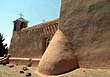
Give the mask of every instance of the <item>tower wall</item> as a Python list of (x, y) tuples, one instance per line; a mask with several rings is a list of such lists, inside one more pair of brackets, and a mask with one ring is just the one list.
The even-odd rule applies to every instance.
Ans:
[(13, 20), (14, 26), (13, 32), (16, 31), (20, 31), (22, 29), (27, 27), (28, 25), (28, 21), (23, 18), (20, 18), (16, 19), (14, 22)]

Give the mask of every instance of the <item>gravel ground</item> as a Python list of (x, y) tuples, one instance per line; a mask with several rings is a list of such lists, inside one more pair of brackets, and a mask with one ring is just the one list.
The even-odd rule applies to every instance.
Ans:
[(32, 74), (32, 77), (110, 77), (110, 69), (104, 69), (106, 70), (102, 69), (90, 69), (80, 68), (74, 71), (69, 72), (61, 75), (53, 76), (49, 76), (43, 75), (37, 72), (36, 73), (37, 67), (28, 67), (28, 70), (26, 71), (23, 72), (25, 73), (20, 73), (20, 71), (23, 71), (23, 67), (25, 67), (25, 65), (17, 65), (19, 66), (13, 65), (15, 66), (10, 68), (9, 66), (11, 65), (5, 65), (7, 66), (3, 65), (0, 65), (0, 77), (26, 77), (26, 73), (28, 72)]
[(22, 65), (20, 65), (16, 66), (15, 64), (14, 67), (10, 67), (12, 68), (8, 67), (11, 65), (0, 65), (0, 77), (26, 77), (26, 74), (27, 72), (32, 73), (32, 77), (36, 77), (35, 74), (36, 76), (35, 72), (37, 69), (37, 67), (33, 67), (27, 68), (30, 70), (24, 71), (24, 73), (20, 73), (20, 71), (23, 71), (23, 67), (26, 67)]

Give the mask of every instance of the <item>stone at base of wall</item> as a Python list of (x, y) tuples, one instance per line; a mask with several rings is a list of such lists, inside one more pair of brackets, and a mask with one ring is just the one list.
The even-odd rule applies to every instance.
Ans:
[[(29, 59), (31, 58), (18, 58), (12, 57), (9, 59), (10, 63), (11, 64), (24, 65), (28, 65), (29, 63)], [(32, 58), (32, 66), (36, 66), (34, 67), (38, 66), (40, 59)]]

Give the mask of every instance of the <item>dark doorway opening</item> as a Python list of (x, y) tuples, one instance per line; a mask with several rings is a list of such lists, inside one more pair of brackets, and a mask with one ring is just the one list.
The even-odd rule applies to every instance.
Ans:
[(20, 26), (20, 30), (21, 29), (25, 28), (25, 23), (23, 21)]
[(51, 40), (51, 38), (49, 37), (44, 37), (42, 43), (43, 47), (42, 45), (43, 50), (43, 54), (44, 53), (48, 46)]

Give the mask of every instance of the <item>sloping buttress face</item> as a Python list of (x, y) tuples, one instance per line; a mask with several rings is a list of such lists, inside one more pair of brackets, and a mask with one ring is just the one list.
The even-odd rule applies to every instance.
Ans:
[(39, 64), (38, 69), (39, 72), (44, 74), (53, 75), (65, 73), (69, 71), (73, 70), (79, 67), (88, 68), (103, 68), (110, 67), (110, 60), (109, 62), (110, 56), (110, 32), (110, 1), (108, 0), (62, 0), (61, 16), (60, 21), (61, 21), (59, 30), (57, 31), (49, 45), (41, 60)]

